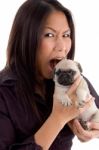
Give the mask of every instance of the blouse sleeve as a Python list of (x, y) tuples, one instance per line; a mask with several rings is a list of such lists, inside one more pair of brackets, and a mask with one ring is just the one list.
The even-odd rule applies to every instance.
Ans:
[(24, 141), (23, 142), (23, 143), (18, 144), (16, 143), (11, 145), (9, 150), (42, 150), (42, 147), (36, 144), (34, 139), (32, 135), (31, 137), (29, 137)]
[(99, 108), (99, 96), (96, 91), (95, 89), (87, 78), (84, 77), (88, 84), (89, 89), (92, 96), (95, 97), (95, 101), (98, 108)]
[(11, 119), (9, 116), (8, 109), (6, 106), (6, 104), (4, 98), (0, 92), (0, 150), (42, 150), (42, 148), (38, 145), (36, 144), (33, 136), (27, 137), (27, 139), (25, 139), (22, 143), (18, 143), (16, 142), (15, 129)]

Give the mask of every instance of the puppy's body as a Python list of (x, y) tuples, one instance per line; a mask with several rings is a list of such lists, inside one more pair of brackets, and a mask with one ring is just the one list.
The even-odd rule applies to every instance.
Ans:
[[(77, 77), (77, 76), (81, 74), (81, 69), (80, 65), (76, 62), (72, 60), (66, 59), (64, 59), (58, 63), (55, 67), (55, 71), (54, 78), (55, 86), (54, 97), (60, 101), (61, 101), (62, 104), (66, 106), (72, 105), (72, 103), (71, 99), (67, 96), (66, 92), (68, 89), (74, 82)], [(91, 106), (84, 113), (79, 116), (79, 119), (82, 125), (86, 130), (87, 128), (86, 122), (88, 121), (92, 121), (99, 122), (99, 110), (96, 106), (95, 102), (93, 102)], [(78, 107), (83, 107), (83, 106), (85, 103), (87, 98), (90, 94), (90, 92), (87, 83), (83, 77), (82, 77), (81, 81), (76, 91), (77, 96), (77, 100), (75, 104)]]

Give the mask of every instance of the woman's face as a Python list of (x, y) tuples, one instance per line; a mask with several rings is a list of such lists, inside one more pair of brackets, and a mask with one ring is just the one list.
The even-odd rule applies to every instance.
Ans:
[(62, 59), (67, 56), (67, 55), (71, 48), (71, 40), (70, 36), (71, 32), (65, 14), (60, 11), (53, 11), (48, 17), (46, 21), (43, 29), (41, 34), (39, 47), (37, 51), (36, 63), (37, 71), (37, 72), (42, 79), (51, 79), (53, 75), (53, 71), (56, 64)]

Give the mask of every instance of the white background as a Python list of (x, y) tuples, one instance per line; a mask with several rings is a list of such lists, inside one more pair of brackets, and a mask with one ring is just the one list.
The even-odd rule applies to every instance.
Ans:
[[(79, 61), (81, 64), (83, 68), (83, 73), (91, 82), (94, 86), (98, 94), (99, 94), (99, 80), (98, 82), (99, 75), (99, 71), (98, 67), (99, 61), (98, 63), (99, 55), (98, 57), (99, 49), (99, 4), (98, 0), (58, 0), (62, 3), (68, 8), (72, 11), (74, 19), (76, 30), (76, 55), (75, 60)], [(25, 0), (0, 0), (0, 70), (4, 67), (6, 60), (6, 50), (8, 38), (13, 20), (16, 12), (19, 7), (24, 1)], [(87, 150), (88, 148), (91, 150), (96, 149), (94, 150), (99, 150), (99, 139), (95, 139), (90, 141), (91, 142), (83, 143), (79, 142), (77, 139), (77, 138), (74, 139), (74, 143), (72, 149), (73, 150), (83, 150), (83, 149)]]

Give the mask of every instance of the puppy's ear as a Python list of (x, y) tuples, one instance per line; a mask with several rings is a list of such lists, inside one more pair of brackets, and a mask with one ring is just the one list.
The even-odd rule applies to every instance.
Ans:
[(82, 74), (83, 71), (80, 63), (77, 62), (78, 69), (79, 69)]

